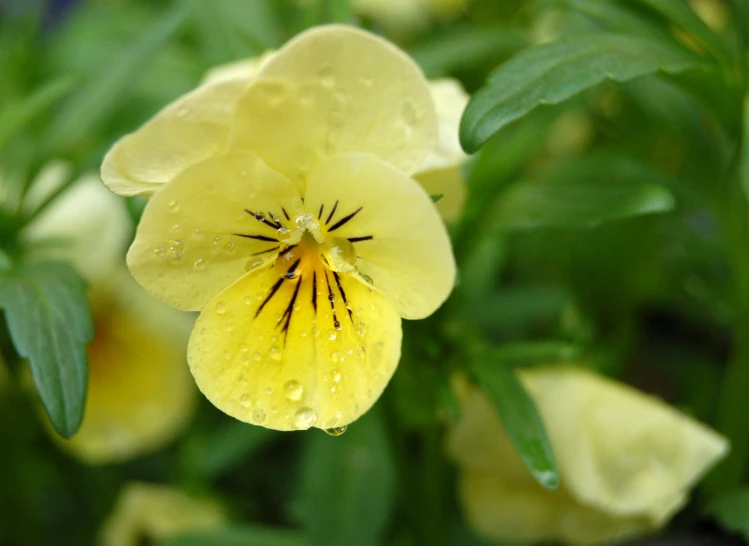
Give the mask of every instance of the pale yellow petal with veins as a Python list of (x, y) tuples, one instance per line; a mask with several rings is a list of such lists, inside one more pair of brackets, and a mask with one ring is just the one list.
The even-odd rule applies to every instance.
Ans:
[[(322, 205), (322, 220), (326, 220), (324, 229), (329, 237), (337, 237), (355, 242), (357, 271), (393, 303), (403, 318), (414, 319), (426, 317), (435, 311), (447, 298), (455, 282), (456, 268), (447, 231), (428, 194), (418, 183), (390, 165), (369, 154), (348, 153), (332, 157), (311, 174), (304, 206), (311, 211), (318, 211)], [(338, 228), (336, 219), (353, 213), (356, 214)], [(327, 221), (326, 216), (334, 205), (338, 215)]]
[(126, 196), (138, 195), (148, 197), (184, 169), (225, 149), (230, 129), (235, 116), (234, 106), (250, 80), (229, 79), (213, 83), (207, 83), (168, 105), (136, 131), (123, 137), (114, 144), (105, 157), (101, 170), (102, 180), (112, 192)]
[(215, 298), (201, 313), (190, 340), (188, 354), (191, 370), (201, 391), (219, 409), (240, 420), (279, 430), (340, 427), (349, 424), (369, 409), (381, 394), (395, 370), (400, 355), (401, 327), (397, 311), (382, 295), (347, 275), (338, 275), (322, 267), (315, 253), (304, 253), (288, 269), (299, 273), (297, 278), (283, 278), (286, 267), (268, 266), (251, 272)]
[(237, 127), (232, 146), (257, 152), (271, 166), (295, 180), (303, 192), (307, 175), (325, 158), (338, 153), (350, 151), (369, 152), (411, 174), (421, 165), (435, 142), (437, 127), (433, 103), (422, 72), (410, 58), (387, 41), (353, 27), (325, 26), (306, 31), (284, 46), (263, 65), (255, 81), (241, 99), (237, 111)]
[(478, 388), (463, 383), (458, 390), (463, 416), (449, 434), (449, 448), (461, 467), (460, 489), (466, 515), (474, 528), (482, 535), (499, 541), (528, 542), (540, 540), (563, 540), (573, 544), (601, 544), (649, 532), (664, 525), (687, 500), (689, 490), (704, 473), (727, 453), (728, 445), (723, 437), (658, 400), (582, 368), (550, 367), (524, 370), (519, 373), (543, 420), (556, 458), (561, 486), (556, 492), (547, 491), (536, 482), (524, 466), (505, 431), (494, 406)]
[(275, 257), (279, 244), (277, 238), (277, 222), (285, 213), (296, 215), (301, 206), (301, 200), (294, 186), (285, 178), (267, 167), (261, 160), (251, 153), (238, 152), (208, 159), (184, 171), (152, 198), (145, 209), (134, 240), (127, 257), (127, 263), (135, 279), (153, 295), (173, 306), (185, 310), (200, 310), (210, 300), (244, 274), (245, 270)]

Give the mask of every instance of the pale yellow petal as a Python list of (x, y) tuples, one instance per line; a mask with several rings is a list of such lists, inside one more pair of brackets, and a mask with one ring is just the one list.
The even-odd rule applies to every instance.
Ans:
[(468, 157), (462, 149), (459, 140), (459, 132), (460, 120), (469, 100), (469, 96), (458, 81), (450, 78), (429, 81), (429, 88), (435, 107), (438, 123), (438, 137), (434, 147), (420, 167), (418, 173), (452, 167), (462, 164)]
[(202, 84), (215, 84), (230, 81), (240, 81), (247, 82), (254, 78), (264, 63), (274, 55), (276, 51), (270, 50), (257, 57), (227, 63), (216, 66), (207, 71), (202, 81)]
[(82, 425), (77, 434), (68, 440), (57, 438), (60, 444), (78, 458), (89, 464), (120, 462), (159, 448), (174, 439), (191, 418), (198, 393), (186, 364), (185, 349), (191, 321), (187, 315), (171, 309), (150, 297), (124, 271), (111, 279), (108, 285), (94, 287), (91, 300), (95, 331), (94, 341), (89, 345), (89, 378), (86, 408)]
[(226, 521), (226, 517), (219, 505), (211, 500), (193, 497), (180, 490), (166, 486), (139, 482), (131, 482), (124, 489), (120, 495), (112, 513), (105, 522), (101, 531), (100, 540), (102, 546), (137, 546), (145, 542), (156, 542), (188, 533), (221, 527)]
[(370, 152), (411, 174), (422, 164), (434, 144), (437, 128), (434, 106), (424, 76), (412, 60), (390, 43), (367, 32), (350, 27), (333, 25), (315, 28), (300, 35), (287, 44), (265, 63), (238, 106), (237, 129), (232, 146), (256, 151), (270, 165), (299, 183), (303, 191), (307, 174), (324, 158), (346, 151)]
[(538, 407), (547, 428), (565, 486), (576, 499), (585, 504), (619, 516), (643, 515), (655, 522), (661, 522), (673, 514), (685, 501), (689, 490), (702, 475), (728, 452), (728, 444), (725, 438), (655, 398), (581, 368), (550, 368), (522, 371), (522, 378)]
[(123, 200), (106, 190), (97, 175), (88, 175), (77, 181), (49, 206), (30, 224), (25, 227), (22, 235), (25, 243), (36, 245), (35, 252), (46, 257), (70, 262), (90, 283), (104, 279), (122, 264), (122, 254), (130, 238), (133, 227)]
[(292, 220), (301, 209), (302, 202), (292, 183), (266, 166), (258, 157), (250, 153), (236, 152), (231, 154), (213, 157), (195, 165), (181, 173), (150, 200), (145, 209), (134, 241), (127, 256), (127, 263), (135, 279), (156, 297), (175, 307), (185, 310), (200, 310), (211, 299), (244, 274), (245, 270), (275, 256), (278, 249), (277, 226), (288, 225), (287, 213)]
[(279, 430), (340, 427), (351, 423), (371, 407), (383, 391), (394, 371), (400, 356), (401, 334), (400, 319), (396, 310), (382, 295), (349, 276), (335, 274), (322, 268), (316, 257), (306, 266), (302, 265), (299, 279), (282, 279), (275, 265), (251, 272), (213, 300), (200, 315), (190, 340), (188, 358), (192, 372), (200, 389), (215, 406), (237, 419)]
[[(373, 286), (395, 304), (402, 317), (409, 319), (423, 318), (434, 312), (447, 298), (454, 286), (456, 270), (449, 237), (442, 221), (430, 197), (418, 183), (387, 163), (370, 154), (350, 153), (335, 156), (326, 161), (311, 175), (304, 205), (308, 211), (319, 211), (324, 231), (331, 237), (352, 240), (357, 257), (356, 266), (364, 278), (371, 280)], [(348, 214), (356, 214), (338, 228), (337, 226)]]
[(435, 204), (443, 219), (449, 223), (459, 220), (462, 215), (467, 197), (467, 188), (461, 172), (461, 165), (434, 169), (417, 173), (414, 177), (431, 197), (441, 196)]
[(115, 143), (104, 158), (101, 170), (102, 180), (112, 192), (126, 196), (137, 195), (147, 197), (186, 168), (221, 151), (225, 148), (235, 113), (236, 102), (250, 82), (239, 79), (205, 84), (168, 105), (136, 131), (123, 137)]

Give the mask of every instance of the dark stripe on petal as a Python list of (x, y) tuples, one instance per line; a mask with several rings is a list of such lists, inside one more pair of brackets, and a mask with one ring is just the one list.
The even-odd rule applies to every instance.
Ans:
[(238, 236), (240, 237), (258, 240), (263, 241), (274, 242), (278, 242), (277, 239), (260, 235), (253, 235), (243, 234), (233, 233), (232, 235)]
[(283, 226), (267, 218), (266, 216), (259, 212), (254, 212), (248, 209), (244, 209), (247, 213), (251, 215), (258, 221), (276, 229), (279, 229)]
[(353, 325), (353, 317), (352, 312), (348, 303), (346, 295), (341, 283), (340, 277), (337, 272), (333, 272), (334, 278), (335, 278), (337, 287), (340, 293), (345, 305), (348, 312), (349, 317)]
[(321, 204), (320, 207), (318, 215), (318, 220), (320, 220), (323, 213), (324, 208), (324, 204)]
[(329, 215), (326, 221), (326, 224), (330, 223), (331, 220), (336, 211), (338, 204), (339, 201), (337, 200), (334, 204), (334, 206)]
[(259, 307), (255, 315), (256, 319), (265, 306), (276, 293), (284, 281), (285, 279), (281, 278), (274, 284), (270, 291), (268, 295)]
[(357, 215), (364, 207), (359, 207), (357, 210), (341, 219), (328, 229), (328, 232), (331, 232), (339, 228), (344, 225)]
[(313, 272), (312, 295), (312, 302), (315, 314), (316, 316), (317, 312), (317, 288), (316, 271)]
[(291, 219), (290, 218), (286, 210), (282, 206), (282, 211), (287, 221)]
[(340, 324), (336, 317), (335, 310), (335, 298), (332, 289), (327, 272), (325, 270), (325, 277), (328, 288), (328, 299), (330, 303), (333, 314), (334, 328), (337, 323), (338, 327), (335, 329), (340, 329)]
[(263, 254), (269, 253), (277, 250), (281, 247), (277, 246), (270, 248), (270, 249), (258, 252), (252, 254), (252, 256), (262, 255)]
[(371, 235), (367, 235), (369, 236), (355, 237), (348, 238), (348, 241), (352, 243), (364, 241), (372, 240), (373, 236)]

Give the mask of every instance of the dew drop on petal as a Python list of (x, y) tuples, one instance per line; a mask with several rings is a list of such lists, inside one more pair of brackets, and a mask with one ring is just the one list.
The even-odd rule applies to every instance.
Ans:
[(205, 264), (202, 258), (197, 258), (194, 262), (194, 264), (193, 264), (196, 269), (203, 269)]
[(302, 385), (298, 381), (292, 380), (285, 383), (284, 387), (285, 397), (291, 401), (297, 401), (301, 399), (304, 390)]
[(333, 436), (339, 436), (346, 432), (347, 428), (347, 425), (342, 425), (344, 426), (334, 427), (324, 429), (327, 434)]
[(294, 428), (298, 430), (306, 430), (310, 428), (317, 420), (317, 415), (314, 410), (308, 407), (303, 407), (296, 412), (294, 416), (293, 423)]
[(290, 229), (284, 227), (280, 227), (276, 232), (277, 238), (280, 242), (288, 242), (291, 240), (292, 232)]
[(262, 357), (261, 353), (257, 352), (256, 351), (253, 355), (253, 360), (258, 361), (259, 361), (263, 358)]
[(337, 331), (330, 329), (327, 334), (327, 338), (332, 341), (336, 339), (337, 337)]
[(252, 415), (252, 419), (256, 422), (258, 423), (262, 423), (265, 421), (266, 417), (266, 412), (261, 408), (257, 408), (253, 411)]
[(282, 353), (277, 346), (271, 346), (270, 350), (269, 351), (269, 355), (271, 359), (276, 361), (280, 361), (282, 357)]
[(244, 407), (249, 407), (251, 404), (251, 397), (248, 395), (242, 395), (239, 400), (241, 405)]
[(178, 200), (174, 200), (170, 202), (169, 202), (167, 206), (168, 206), (168, 210), (171, 212), (178, 212), (179, 208), (179, 202)]
[(224, 314), (226, 310), (226, 305), (223, 301), (219, 301), (216, 305), (216, 312), (219, 314)]
[(202, 231), (200, 229), (196, 229), (193, 234), (193, 237), (196, 239), (201, 239), (203, 235)]
[(273, 392), (271, 387), (266, 387), (265, 392), (268, 395), (272, 394), (272, 392)]
[(340, 331), (342, 327), (340, 321), (336, 320), (334, 322), (334, 328), (339, 331)]
[(166, 255), (166, 251), (164, 247), (155, 247), (154, 250), (154, 254), (158, 257), (163, 257)]
[(337, 382), (338, 382), (342, 379), (342, 375), (340, 369), (338, 368), (334, 368), (331, 372), (331, 377), (332, 381)]

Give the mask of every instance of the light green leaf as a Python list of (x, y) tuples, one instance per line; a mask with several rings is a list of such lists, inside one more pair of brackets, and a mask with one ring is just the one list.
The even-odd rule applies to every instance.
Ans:
[(487, 353), (484, 357), (473, 362), (472, 371), (478, 383), (493, 402), (508, 434), (527, 468), (541, 485), (547, 489), (554, 490), (558, 487), (559, 480), (554, 455), (542, 421), (532, 400), (518, 379), (512, 366), (491, 353)]
[(88, 370), (86, 345), (93, 337), (93, 329), (83, 281), (71, 267), (62, 263), (40, 263), (20, 266), (0, 273), (0, 307), (4, 309), (12, 340), (20, 356), (29, 359), (34, 382), (54, 428), (64, 437), (71, 437), (78, 429), (82, 419), (86, 395)]
[(111, 114), (120, 104), (145, 66), (165, 45), (181, 26), (185, 18), (183, 11), (173, 11), (166, 15), (149, 29), (136, 41), (123, 50), (122, 54), (113, 60), (107, 70), (86, 84), (70, 98), (50, 127), (46, 142), (51, 154), (59, 154), (73, 147)]
[(43, 114), (65, 96), (72, 91), (75, 85), (75, 80), (67, 75), (45, 84), (18, 104), (6, 104), (4, 108), (0, 113), (0, 150), (2, 150), (8, 140), (18, 131), (22, 129), (36, 118)]
[(739, 533), (747, 540), (749, 540), (749, 487), (722, 493), (712, 500), (706, 508), (706, 512), (714, 517), (720, 524), (723, 527), (729, 531)]
[(521, 230), (551, 227), (582, 228), (596, 227), (601, 224), (634, 216), (664, 212), (674, 208), (674, 197), (661, 183), (663, 178), (646, 166), (621, 158), (612, 157), (608, 160), (604, 157), (592, 157), (584, 162), (577, 161), (555, 170), (547, 176), (515, 183), (497, 197), (494, 219), (504, 229)]
[(350, 426), (342, 436), (333, 437), (316, 430), (308, 432), (308, 443), (301, 470), (301, 484), (294, 510), (306, 528), (311, 546), (376, 546), (383, 543), (383, 535), (394, 505), (395, 469), (381, 417), (375, 408)]
[(183, 536), (160, 541), (158, 546), (300, 546), (308, 544), (302, 534), (293, 530), (252, 525), (234, 525), (229, 527), (216, 530), (198, 532)]
[(673, 74), (703, 66), (703, 62), (697, 56), (685, 49), (643, 36), (599, 33), (578, 36), (528, 49), (515, 56), (492, 73), (487, 84), (472, 97), (461, 121), (460, 136), (462, 147), (470, 153), (477, 151), (492, 135), (508, 124), (524, 116), (541, 105), (557, 104), (608, 79), (621, 82), (660, 71)]

